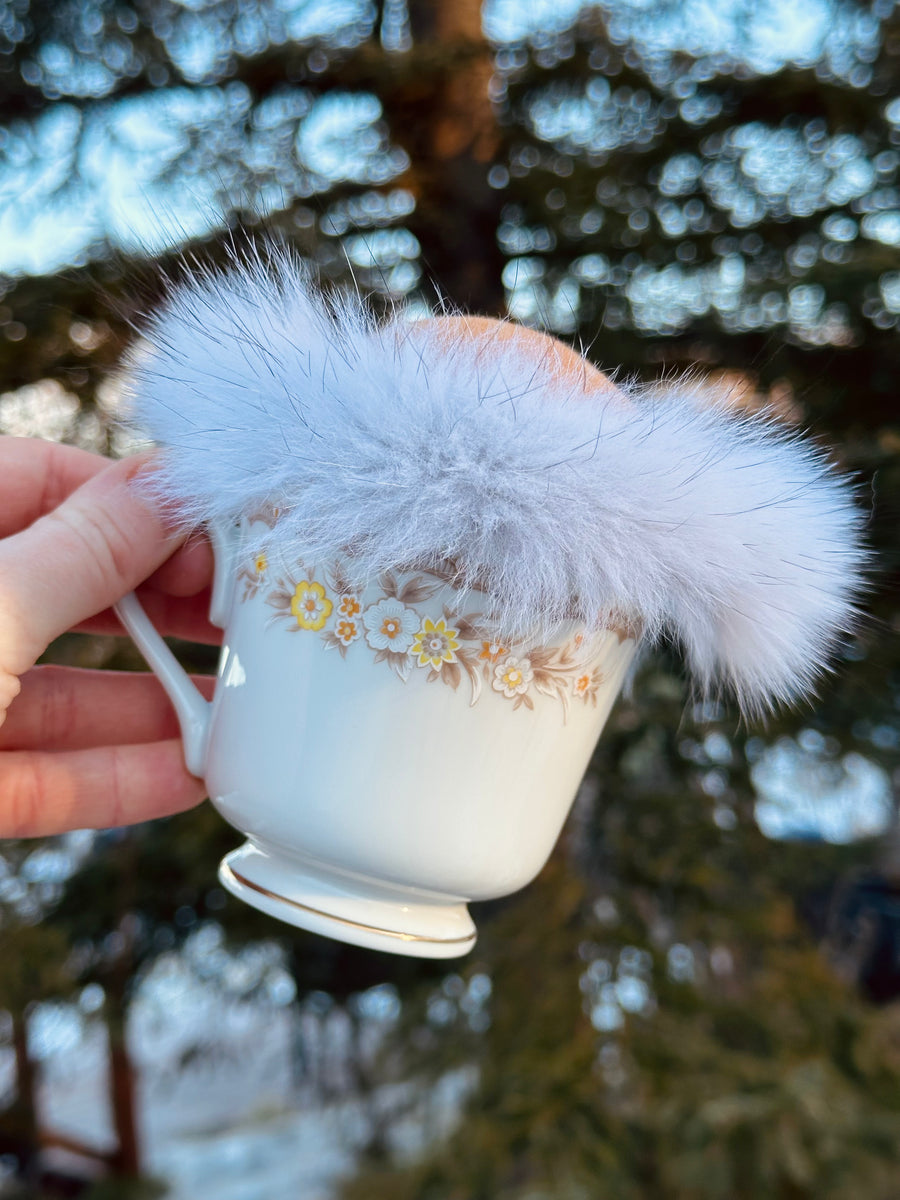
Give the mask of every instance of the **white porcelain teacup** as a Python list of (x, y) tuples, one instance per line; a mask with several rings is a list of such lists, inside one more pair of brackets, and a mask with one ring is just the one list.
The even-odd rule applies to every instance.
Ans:
[(360, 592), (351, 590), (338, 563), (310, 567), (258, 550), (269, 528), (256, 519), (213, 533), (216, 569), (210, 618), (225, 630), (213, 701), (203, 699), (131, 594), (116, 609), (175, 704), (182, 728), (187, 766), (206, 781), (213, 804), (248, 840), (221, 862), (220, 880), (230, 891), (268, 914), (307, 929), (367, 947), (435, 958), (462, 955), (474, 945), (476, 933), (465, 902), (506, 895), (524, 886), (538, 873), (552, 849), (634, 652), (635, 632), (626, 624), (589, 635), (570, 625), (547, 647), (505, 641), (481, 618), (477, 592), (462, 597), (449, 582), (423, 571), (390, 572)]

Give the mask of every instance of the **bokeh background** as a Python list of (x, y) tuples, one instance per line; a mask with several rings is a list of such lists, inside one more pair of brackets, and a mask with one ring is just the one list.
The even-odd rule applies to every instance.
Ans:
[[(469, 959), (436, 965), (360, 951), (282, 927), (232, 900), (214, 883), (217, 859), (239, 839), (208, 807), (146, 826), (2, 845), (0, 882), (0, 1195), (222, 1200), (895, 1200), (900, 1193), (900, 728), (897, 339), (900, 296), (900, 13), (892, 0), (607, 0), (452, 0), (0, 0), (0, 430), (125, 454), (113, 367), (172, 276), (266, 236), (289, 242), (331, 283), (356, 285), (378, 305), (450, 303), (514, 318), (576, 342), (604, 369), (651, 379), (695, 368), (744, 405), (810, 430), (856, 478), (878, 561), (868, 616), (813, 705), (750, 727), (725, 705), (694, 706), (674, 651), (647, 656), (631, 695), (618, 703), (556, 853), (538, 881), (516, 897), (475, 912), (482, 938)], [(124, 640), (68, 637), (50, 650), (55, 662), (142, 667)], [(192, 667), (215, 669), (209, 651), (178, 646)]]

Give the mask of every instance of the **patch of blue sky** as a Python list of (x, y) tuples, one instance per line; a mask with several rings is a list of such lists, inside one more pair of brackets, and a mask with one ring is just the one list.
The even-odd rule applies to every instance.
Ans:
[[(876, 56), (880, 35), (879, 18), (890, 16), (894, 0), (876, 0), (869, 12), (845, 0), (684, 0), (611, 0), (605, 5), (610, 39), (622, 45), (633, 44), (648, 63), (665, 62), (683, 51), (701, 58), (741, 63), (762, 74), (773, 73), (789, 64), (808, 66), (824, 63), (836, 75), (862, 86), (867, 81), (868, 63)], [(580, 15), (598, 6), (578, 0), (541, 0), (525, 5), (515, 0), (485, 0), (483, 22), (486, 35), (498, 44), (545, 40), (570, 28)]]
[(495, 43), (512, 43), (547, 34), (560, 33), (571, 27), (586, 6), (582, 0), (531, 0), (526, 5), (519, 0), (485, 0), (482, 11), (482, 22), (485, 35)]
[(375, 6), (366, 0), (269, 0), (265, 3), (245, 7), (236, 21), (204, 4), (193, 4), (159, 31), (167, 50), (186, 78), (197, 82), (218, 77), (233, 53), (248, 56), (260, 53), (270, 45), (291, 41), (312, 41), (325, 38), (331, 46), (344, 47), (355, 45), (370, 35), (376, 17)]
[(4, 168), (0, 175), (0, 268), (10, 273), (46, 271), (78, 260), (92, 242), (107, 238), (121, 248), (154, 251), (203, 231), (222, 217), (214, 202), (214, 190), (197, 178), (177, 184), (162, 183), (160, 177), (187, 145), (187, 116), (194, 122), (211, 103), (211, 95), (186, 91), (158, 93), (144, 100), (123, 101), (110, 112), (86, 117), (68, 105), (57, 106), (27, 130), (13, 131), (4, 148)]
[[(343, 180), (383, 184), (406, 168), (406, 155), (386, 141), (379, 102), (374, 96), (331, 94), (314, 103), (274, 101), (256, 123), (248, 141), (243, 128), (250, 100), (240, 84), (221, 88), (171, 89), (124, 101), (85, 117), (70, 105), (57, 105), (32, 126), (19, 126), (6, 134), (0, 177), (0, 270), (9, 273), (38, 273), (79, 261), (92, 244), (105, 239), (116, 248), (151, 254), (208, 232), (221, 223), (226, 205), (235, 200), (251, 205), (260, 216), (283, 205), (291, 191), (312, 190)], [(271, 145), (280, 122), (296, 130), (286, 148)], [(229, 148), (231, 133), (241, 143), (243, 163)], [(253, 176), (252, 196), (245, 179)]]
[(868, 214), (862, 218), (861, 231), (866, 238), (879, 241), (889, 246), (900, 246), (900, 211), (895, 210)]
[[(375, 97), (332, 95), (293, 115), (292, 143), (252, 139), (255, 133), (277, 125), (277, 119), (253, 122), (247, 153), (226, 142), (228, 133), (241, 134), (239, 110), (250, 105), (239, 84), (217, 88), (174, 89), (98, 108), (96, 120), (109, 123), (108, 137), (92, 131), (93, 145), (86, 156), (77, 136), (65, 136), (77, 113), (63, 103), (28, 128), (7, 129), (0, 151), (0, 196), (7, 199), (0, 217), (0, 272), (40, 272), (78, 261), (100, 242), (155, 251), (216, 226), (229, 202), (250, 203), (260, 212), (339, 180), (384, 184), (405, 168), (403, 152), (387, 143)], [(608, 7), (611, 34), (620, 41), (632, 40), (652, 56), (684, 49), (739, 58), (760, 70), (847, 53), (857, 61), (871, 57), (878, 45), (878, 21), (842, 0), (800, 0), (787, 6), (771, 0), (669, 0), (617, 0)], [(235, 52), (253, 53), (271, 41), (324, 37), (347, 45), (369, 34), (375, 11), (369, 0), (275, 0), (250, 8), (233, 26), (224, 25), (205, 4), (195, 0), (160, 34), (181, 66), (199, 81)], [(824, 201), (835, 206), (864, 194), (873, 171), (858, 146), (849, 147), (844, 162), (815, 162), (797, 146), (778, 143), (779, 133), (758, 131), (751, 146), (733, 147), (756, 190), (737, 186), (734, 174), (704, 179), (711, 201), (728, 209), (735, 225), (747, 227), (762, 219), (773, 200), (797, 215), (812, 213), (822, 202), (821, 169), (829, 167)], [(596, 77), (583, 96), (533, 105), (532, 120), (539, 136), (595, 152), (654, 139), (659, 118), (643, 92), (618, 97), (605, 78)], [(485, 31), (498, 43), (554, 34), (569, 28), (584, 6), (575, 0), (487, 0), (483, 10)], [(111, 71), (128, 65), (75, 60), (62, 46), (47, 46), (43, 70), (81, 94), (103, 94)], [(896, 245), (894, 203), (889, 212), (864, 224), (863, 235)], [(176, 166), (177, 152), (205, 118), (204, 144)], [(100, 44), (120, 45), (100, 23), (84, 32)], [(841, 139), (833, 139), (829, 154), (839, 156)], [(698, 124), (710, 115), (698, 110)]]
[(837, 757), (821, 735), (813, 730), (804, 730), (796, 739), (785, 737), (763, 750), (751, 769), (751, 778), (757, 794), (755, 817), (762, 832), (771, 838), (821, 840), (840, 844), (883, 834), (892, 822), (893, 810), (890, 778), (882, 768), (863, 755), (853, 752)]
[(381, 104), (375, 96), (368, 94), (333, 93), (318, 100), (299, 127), (296, 142), (297, 155), (300, 162), (327, 184), (342, 180), (358, 182), (385, 182), (406, 168), (408, 161), (403, 152), (387, 145), (384, 130), (379, 127), (382, 111)]
[(377, 15), (375, 5), (365, 0), (278, 0), (275, 6), (283, 15), (286, 34), (292, 39), (304, 40), (327, 34), (331, 42), (340, 45), (355, 44), (370, 33)]
[(594, 153), (608, 151), (632, 144), (647, 144), (661, 130), (663, 123), (647, 91), (626, 89), (613, 91), (607, 79), (599, 75), (589, 80), (581, 93), (560, 89), (547, 89), (536, 93), (527, 103), (528, 121), (538, 137), (572, 150), (586, 149)]

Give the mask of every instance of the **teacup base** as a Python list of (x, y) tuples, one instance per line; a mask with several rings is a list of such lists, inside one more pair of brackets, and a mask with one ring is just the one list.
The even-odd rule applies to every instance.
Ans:
[(423, 958), (455, 958), (470, 952), (476, 941), (476, 930), (464, 902), (425, 897), (417, 890), (332, 870), (323, 864), (281, 856), (249, 840), (223, 858), (218, 871), (220, 883), (238, 898), (271, 916), (298, 927), (362, 947)]

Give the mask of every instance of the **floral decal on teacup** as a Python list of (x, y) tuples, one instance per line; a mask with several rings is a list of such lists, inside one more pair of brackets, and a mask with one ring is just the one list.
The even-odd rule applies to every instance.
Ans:
[[(602, 661), (608, 644), (599, 646), (580, 631), (559, 646), (535, 647), (504, 636), (479, 612), (462, 612), (448, 604), (423, 611), (448, 582), (423, 572), (387, 572), (380, 577), (378, 597), (367, 604), (347, 579), (339, 562), (321, 572), (321, 578), (300, 563), (274, 580), (266, 554), (258, 552), (240, 572), (244, 601), (262, 591), (266, 603), (275, 610), (271, 620), (286, 625), (290, 631), (318, 633), (327, 649), (337, 650), (343, 658), (357, 642), (354, 653), (371, 652), (374, 663), (384, 663), (404, 682), (421, 669), (427, 682), (442, 682), (456, 691), (466, 676), (470, 689), (470, 706), (478, 701), (485, 685), (516, 708), (534, 709), (535, 695), (544, 695), (561, 703), (564, 720), (574, 699), (596, 707), (599, 688), (605, 678)], [(637, 631), (625, 620), (609, 627), (620, 643), (637, 637)]]
[(366, 641), (374, 650), (404, 654), (410, 649), (420, 622), (419, 614), (407, 607), (398, 598), (386, 597), (377, 603), (367, 607), (363, 616), (363, 623), (366, 629)]
[(322, 629), (333, 610), (333, 601), (327, 596), (322, 583), (304, 580), (296, 585), (290, 603), (290, 612), (296, 619), (298, 627), (306, 630), (317, 631)]
[(530, 685), (534, 678), (534, 670), (528, 657), (509, 656), (495, 666), (492, 687), (495, 691), (501, 692), (506, 698), (514, 700), (514, 708), (524, 704), (529, 708), (533, 707), (531, 699), (527, 694)]
[(410, 652), (416, 659), (420, 667), (430, 666), (439, 672), (445, 663), (454, 663), (458, 661), (456, 652), (459, 648), (458, 630), (447, 626), (445, 618), (435, 622), (426, 617), (421, 628), (415, 636)]

